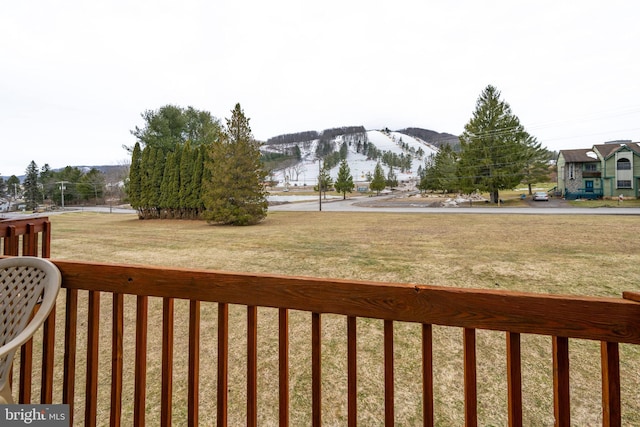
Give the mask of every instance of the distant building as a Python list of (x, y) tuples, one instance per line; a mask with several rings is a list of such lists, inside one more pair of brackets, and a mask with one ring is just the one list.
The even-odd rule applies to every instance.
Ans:
[(601, 198), (616, 198), (620, 196), (627, 198), (638, 198), (640, 193), (640, 143), (625, 141), (614, 141), (603, 144), (595, 145), (590, 149), (561, 150), (558, 157), (557, 164), (558, 177), (557, 182), (557, 189), (567, 200), (574, 200), (580, 198), (592, 199)]

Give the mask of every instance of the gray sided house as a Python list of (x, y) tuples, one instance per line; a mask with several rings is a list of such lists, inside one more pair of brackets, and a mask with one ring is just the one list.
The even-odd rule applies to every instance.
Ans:
[(558, 181), (557, 188), (567, 200), (574, 200), (580, 198), (592, 199), (599, 198), (616, 198), (621, 195), (626, 198), (638, 198), (640, 191), (640, 143), (624, 142), (595, 145), (590, 149), (561, 150), (557, 161)]

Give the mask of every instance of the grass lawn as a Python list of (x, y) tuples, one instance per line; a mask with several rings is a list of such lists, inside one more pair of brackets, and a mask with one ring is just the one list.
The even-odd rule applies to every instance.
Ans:
[[(250, 227), (211, 226), (201, 221), (158, 220), (141, 221), (134, 215), (85, 213), (52, 215), (52, 258), (56, 259), (201, 268), (233, 271), (426, 284), (442, 286), (511, 290), (546, 293), (620, 297), (624, 290), (639, 290), (640, 238), (636, 216), (471, 215), (307, 212), (303, 213), (271, 212), (263, 223)], [(436, 386), (436, 419), (439, 425), (462, 425), (464, 421), (462, 390), (462, 331), (434, 326), (434, 366)], [(480, 425), (506, 425), (506, 371), (504, 334), (478, 331), (478, 378)], [(381, 321), (359, 318), (359, 419), (361, 425), (381, 425), (383, 418), (384, 383)], [(525, 425), (553, 425), (550, 338), (524, 335), (522, 344)], [(323, 316), (323, 422), (327, 425), (345, 425), (346, 412), (346, 320), (337, 316)], [(418, 425), (421, 415), (419, 325), (395, 324), (396, 379), (396, 421), (398, 425)], [(571, 341), (572, 421), (578, 425), (599, 424), (600, 396), (599, 343)], [(307, 313), (291, 313), (291, 399), (292, 425), (310, 424), (310, 322)], [(277, 417), (277, 323), (275, 310), (261, 308), (259, 334), (259, 423), (272, 426)], [(241, 307), (231, 309), (230, 425), (243, 424), (246, 310)], [(216, 305), (203, 306), (203, 329), (202, 360), (202, 423), (211, 426), (215, 412), (215, 364), (209, 363), (215, 350)], [(624, 425), (640, 424), (640, 349), (621, 346)], [(173, 390), (180, 390), (187, 381), (180, 378), (186, 370), (185, 354), (177, 350)], [(154, 406), (158, 391), (151, 386), (148, 424), (155, 425), (160, 410)], [(174, 425), (180, 425), (184, 416), (184, 398), (175, 395)], [(185, 317), (179, 313), (176, 328), (176, 348), (182, 348)], [(158, 360), (149, 360), (150, 385), (159, 379), (159, 349)], [(150, 314), (152, 322), (160, 322), (159, 303)], [(187, 310), (187, 305), (177, 304), (177, 310)], [(102, 309), (108, 323), (109, 308)], [(150, 339), (152, 349), (160, 345)]]

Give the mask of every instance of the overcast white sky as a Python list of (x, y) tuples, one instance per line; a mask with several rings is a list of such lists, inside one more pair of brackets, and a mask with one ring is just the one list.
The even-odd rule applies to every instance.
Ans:
[(584, 1), (547, 1), (491, 0), (427, 1), (325, 0), (321, 1), (279, 0), (266, 1), (130, 0), (91, 1), (87, 0), (34, 0), (5, 2), (0, 10), (0, 175), (22, 175), (32, 159), (40, 166), (121, 164), (129, 157), (121, 147), (135, 142), (130, 130), (143, 124), (140, 113), (169, 104), (206, 110), (223, 121), (239, 101), (250, 121), (254, 136), (262, 141), (280, 134), (362, 124), (368, 129), (418, 127), (459, 135), (473, 113), (478, 96), (489, 83), (497, 87), (527, 130), (549, 149), (587, 148), (610, 139), (640, 140), (640, 2), (628, 0)]

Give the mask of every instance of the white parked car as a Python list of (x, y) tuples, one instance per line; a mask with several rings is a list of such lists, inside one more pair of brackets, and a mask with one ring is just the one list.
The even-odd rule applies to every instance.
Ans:
[(535, 192), (533, 195), (532, 200), (535, 201), (549, 201), (549, 198), (547, 193), (543, 192)]

